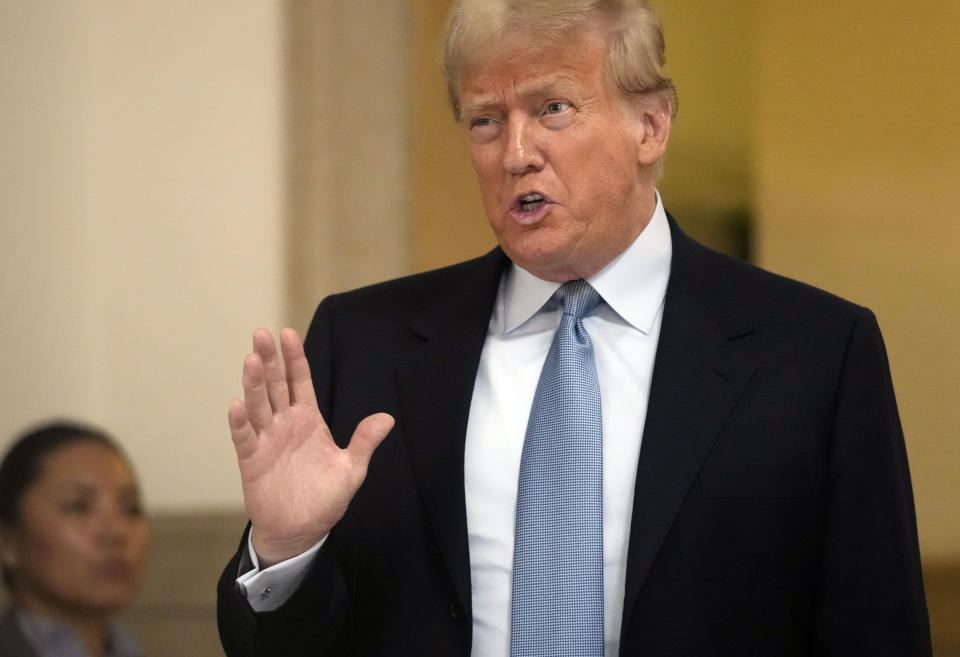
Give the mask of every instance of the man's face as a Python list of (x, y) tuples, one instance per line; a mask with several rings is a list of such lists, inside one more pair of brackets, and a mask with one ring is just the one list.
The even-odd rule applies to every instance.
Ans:
[[(484, 64), (466, 73), (460, 82), (461, 120), (468, 131), (471, 156), (488, 218), (502, 248), (513, 262), (541, 278), (560, 282), (593, 275), (626, 249), (646, 225), (656, 205), (651, 166), (665, 149), (666, 139), (652, 153), (649, 113), (626, 103), (611, 86), (605, 64), (605, 41), (598, 35), (587, 31), (578, 38), (537, 48), (523, 47), (519, 37), (505, 39)], [(669, 107), (664, 118), (669, 133)]]

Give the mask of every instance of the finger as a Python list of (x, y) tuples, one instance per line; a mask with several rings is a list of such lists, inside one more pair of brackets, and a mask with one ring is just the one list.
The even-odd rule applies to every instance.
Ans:
[(228, 413), (228, 423), (230, 428), (232, 440), (239, 460), (243, 460), (253, 454), (257, 445), (257, 438), (256, 433), (248, 420), (245, 402), (235, 399), (230, 402)]
[(260, 357), (264, 367), (264, 376), (268, 399), (274, 412), (278, 412), (285, 409), (289, 406), (289, 399), (288, 386), (272, 334), (265, 329), (257, 329), (253, 335), (253, 349)]
[(264, 381), (264, 371), (263, 364), (259, 355), (254, 353), (246, 356), (243, 367), (243, 378), (244, 400), (249, 421), (255, 431), (262, 431), (271, 425), (273, 417), (272, 409), (269, 402)]
[(292, 403), (309, 405), (313, 408), (317, 408), (317, 401), (312, 381), (308, 362), (305, 356), (302, 343), (296, 331), (290, 328), (281, 330), (280, 336), (281, 348), (286, 368), (286, 375)]
[(365, 472), (373, 453), (396, 423), (393, 417), (385, 413), (376, 413), (362, 420), (358, 425), (347, 448), (355, 464)]

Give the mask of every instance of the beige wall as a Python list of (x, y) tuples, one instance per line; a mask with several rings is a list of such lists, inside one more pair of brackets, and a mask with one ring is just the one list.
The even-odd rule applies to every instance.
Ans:
[(289, 235), (286, 262), (286, 279), (291, 303), (288, 321), (296, 328), (306, 328), (319, 299), (328, 294), (408, 273), (410, 233), (407, 221), (409, 180), (410, 73), (406, 63), (409, 35), (409, 9), (405, 0), (310, 0), (287, 0), (285, 73), (288, 84), (286, 137), (289, 155), (287, 173)]
[(412, 0), (412, 20), (413, 35), (409, 57), (413, 83), (413, 120), (411, 124), (411, 187), (410, 194), (411, 268), (418, 271), (453, 263), (480, 255), (494, 246), (495, 242), (484, 215), (468, 157), (464, 132), (453, 119), (439, 71), (438, 57), (439, 47), (438, 41), (451, 0)]
[(700, 0), (661, 0), (656, 3), (667, 39), (667, 71), (678, 87), (679, 111), (672, 131), (664, 178), (659, 186), (665, 205), (687, 231), (704, 242), (728, 252), (735, 252), (731, 224), (747, 219), (753, 208), (753, 175), (751, 137), (754, 127), (754, 114), (756, 43), (755, 0), (730, 0), (723, 2), (704, 2)]
[(0, 371), (16, 374), (0, 381), (1, 448), (25, 424), (52, 414), (69, 414), (104, 424), (123, 441), (139, 470), (152, 510), (237, 509), (241, 492), (224, 416), (229, 398), (240, 393), (239, 368), (255, 326), (305, 328), (319, 297), (407, 272), (409, 91), (406, 62), (408, 6), (403, 0), (284, 2), (82, 0), (77, 2), (0, 0), (0, 172), (0, 268), (6, 349), (0, 351)]
[(167, 2), (4, 0), (0, 3), (0, 168), (0, 292), (4, 320), (0, 386), (1, 448), (12, 433), (40, 417), (66, 412), (104, 424), (117, 434), (138, 466), (150, 505), (155, 508), (238, 507), (240, 498), (234, 458), (224, 420), (229, 397), (239, 392), (239, 366), (254, 326), (280, 324), (284, 300), (281, 162), (282, 112), (280, 13), (276, 4), (255, 1)]
[(960, 556), (960, 454), (958, 450), (960, 370), (960, 258), (956, 255), (960, 242), (960, 126), (960, 42), (955, 35), (960, 19), (960, 3), (944, 0), (903, 3), (892, 0), (874, 1), (866, 12), (863, 3), (814, 0), (803, 3), (764, 3), (760, 5), (756, 124), (754, 139), (760, 258), (766, 267), (828, 288), (875, 310), (886, 340), (910, 455), (923, 552), (928, 561)]

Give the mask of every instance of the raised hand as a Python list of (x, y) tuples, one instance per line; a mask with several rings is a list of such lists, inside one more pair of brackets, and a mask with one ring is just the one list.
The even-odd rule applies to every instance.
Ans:
[(342, 517), (365, 476), (373, 452), (394, 425), (394, 419), (384, 412), (370, 415), (359, 423), (346, 450), (336, 445), (318, 408), (308, 365), (300, 338), (294, 330), (287, 328), (280, 333), (283, 364), (278, 356), (273, 336), (266, 329), (258, 329), (253, 336), (253, 352), (245, 358), (243, 368), (244, 401), (233, 399), (228, 416), (231, 433), (237, 455), (246, 509), (251, 521), (253, 546), (263, 568), (300, 554), (324, 537)]

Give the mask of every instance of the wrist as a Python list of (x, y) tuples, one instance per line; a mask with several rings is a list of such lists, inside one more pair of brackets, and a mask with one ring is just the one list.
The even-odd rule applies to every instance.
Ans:
[(258, 533), (255, 527), (251, 527), (250, 546), (253, 547), (260, 571), (303, 554), (324, 540), (328, 536), (329, 530), (319, 534), (300, 535), (295, 537), (287, 537), (280, 539), (263, 536), (263, 532)]

